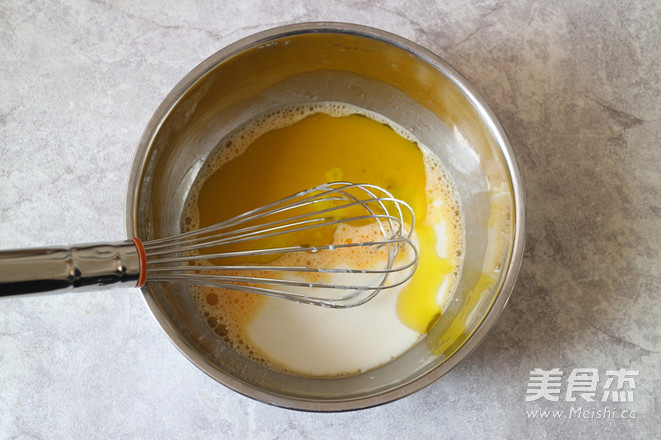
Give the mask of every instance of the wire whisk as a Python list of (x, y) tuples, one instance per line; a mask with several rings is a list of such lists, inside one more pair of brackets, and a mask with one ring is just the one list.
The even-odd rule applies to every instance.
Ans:
[[(309, 189), (219, 223), (169, 238), (151, 241), (144, 245), (147, 257), (147, 282), (177, 282), (236, 290), (292, 300), (303, 303), (340, 308), (356, 306), (368, 301), (381, 291), (401, 285), (411, 277), (417, 265), (418, 252), (410, 237), (414, 224), (414, 215), (410, 206), (376, 185), (333, 182)], [(335, 243), (337, 229), (350, 224), (371, 239), (359, 241), (347, 240)], [(324, 263), (323, 267), (315, 266), (313, 262)]]
[(61, 248), (26, 249), (0, 252), (0, 296), (84, 288), (91, 289), (134, 282), (136, 287), (149, 283), (179, 283), (220, 288), (281, 298), (307, 304), (337, 308), (353, 307), (367, 302), (383, 290), (400, 286), (412, 277), (418, 262), (418, 251), (410, 235), (416, 223), (411, 206), (377, 185), (334, 182), (311, 188), (221, 222), (170, 237), (143, 242), (137, 238), (124, 242), (83, 245)]

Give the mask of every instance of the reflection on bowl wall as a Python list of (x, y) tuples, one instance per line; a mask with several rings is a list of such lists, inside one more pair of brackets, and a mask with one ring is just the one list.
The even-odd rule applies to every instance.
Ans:
[(227, 134), (255, 116), (284, 105), (337, 100), (379, 113), (409, 130), (440, 158), (455, 184), (464, 211), (466, 239), (463, 272), (453, 301), (423, 340), (400, 357), (376, 369), (347, 377), (327, 378), (300, 377), (277, 372), (243, 358), (225, 344), (210, 330), (184, 286), (151, 283), (142, 289), (150, 309), (173, 343), (197, 366), (218, 381), (244, 395), (282, 407), (318, 411), (338, 411), (362, 408), (389, 402), (416, 391), (444, 375), (478, 345), (504, 308), (512, 289), (522, 259), (524, 219), (523, 195), (518, 169), (504, 131), (482, 99), (454, 69), (432, 53), (400, 37), (376, 29), (341, 23), (315, 23), (286, 26), (250, 36), (221, 50), (195, 68), (169, 94), (154, 115), (142, 136), (131, 173), (127, 203), (128, 235), (148, 240), (179, 233), (186, 196), (208, 154)]

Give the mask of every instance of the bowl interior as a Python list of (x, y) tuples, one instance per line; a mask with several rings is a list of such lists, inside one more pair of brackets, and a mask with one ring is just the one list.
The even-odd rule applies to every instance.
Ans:
[(453, 302), (424, 340), (395, 360), (377, 369), (353, 376), (337, 378), (305, 378), (276, 372), (243, 358), (225, 345), (207, 325), (192, 301), (185, 285), (148, 284), (143, 290), (148, 305), (169, 337), (193, 363), (222, 383), (250, 397), (281, 406), (320, 411), (353, 409), (384, 403), (415, 391), (446, 373), (479, 343), (506, 303), (520, 263), (523, 216), (521, 189), (516, 165), (502, 129), (484, 103), (452, 68), (429, 52), (401, 38), (377, 30), (351, 25), (308, 24), (291, 26), (257, 34), (221, 50), (195, 69), (177, 85), (154, 115), (141, 140), (132, 172), (127, 214), (129, 234), (149, 240), (181, 232), (181, 218), (185, 200), (198, 171), (208, 155), (226, 134), (255, 116), (282, 105), (323, 101), (341, 101), (379, 113), (411, 131), (442, 160), (456, 185), (465, 215), (466, 246), (463, 273)]

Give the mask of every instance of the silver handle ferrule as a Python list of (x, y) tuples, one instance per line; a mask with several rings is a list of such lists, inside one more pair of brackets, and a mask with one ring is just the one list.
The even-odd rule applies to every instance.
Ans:
[(133, 241), (112, 243), (94, 243), (77, 245), (69, 247), (53, 247), (9, 250), (0, 252), (0, 297), (39, 293), (58, 293), (73, 290), (96, 290), (117, 286), (135, 286), (140, 276), (140, 257)]

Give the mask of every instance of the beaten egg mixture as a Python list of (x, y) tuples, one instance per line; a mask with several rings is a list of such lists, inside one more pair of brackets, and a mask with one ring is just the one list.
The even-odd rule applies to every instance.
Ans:
[(351, 309), (327, 309), (253, 294), (208, 287), (194, 287), (194, 298), (210, 327), (230, 345), (244, 355), (267, 366), (295, 374), (319, 376), (331, 376), (362, 372), (390, 361), (418, 342), (434, 324), (451, 298), (461, 270), (463, 243), (463, 221), (459, 202), (450, 179), (437, 157), (401, 127), (377, 114), (342, 103), (314, 103), (283, 108), (251, 121), (225, 138), (211, 154), (197, 177), (187, 201), (184, 223), (189, 230), (210, 225), (298, 192), (327, 182), (340, 181), (376, 184), (412, 206), (416, 219), (414, 237), (419, 249), (419, 264), (413, 278), (403, 286), (383, 291), (366, 304)]

